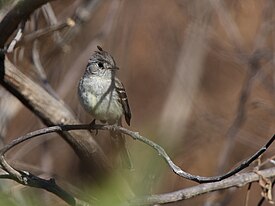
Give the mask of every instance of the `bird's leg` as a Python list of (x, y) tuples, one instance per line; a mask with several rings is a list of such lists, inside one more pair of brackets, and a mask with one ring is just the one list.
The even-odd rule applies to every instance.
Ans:
[(95, 130), (96, 131), (95, 135), (99, 134), (98, 133), (98, 129), (95, 128), (96, 123), (96, 119), (92, 119), (94, 120), (89, 124), (91, 128)]

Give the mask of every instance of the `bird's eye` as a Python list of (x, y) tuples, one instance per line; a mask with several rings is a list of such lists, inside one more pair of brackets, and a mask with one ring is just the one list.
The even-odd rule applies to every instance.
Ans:
[(98, 63), (98, 67), (103, 68), (103, 64), (104, 63), (100, 62)]

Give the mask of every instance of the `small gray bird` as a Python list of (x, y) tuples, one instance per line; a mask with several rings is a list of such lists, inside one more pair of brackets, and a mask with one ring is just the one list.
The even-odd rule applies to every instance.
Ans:
[[(120, 80), (116, 76), (116, 72), (119, 68), (117, 67), (115, 62), (113, 58), (109, 53), (105, 51), (99, 46), (97, 46), (98, 50), (93, 54), (89, 60), (84, 74), (79, 83), (78, 88), (78, 95), (81, 103), (85, 110), (95, 118), (94, 123), (96, 119), (102, 122), (106, 122), (109, 124), (113, 124), (122, 125), (122, 117), (124, 114), (126, 122), (130, 126), (131, 113), (130, 108), (128, 102), (127, 95), (124, 87)], [(125, 145), (125, 139), (122, 134), (117, 132), (111, 131), (111, 136), (117, 140), (122, 158), (122, 164), (127, 167), (131, 169), (132, 165), (130, 160), (128, 151)]]

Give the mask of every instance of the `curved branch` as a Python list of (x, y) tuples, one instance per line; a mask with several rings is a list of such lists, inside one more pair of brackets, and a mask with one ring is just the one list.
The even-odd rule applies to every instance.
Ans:
[[(275, 134), (271, 137), (267, 143), (259, 149), (259, 150), (246, 160), (244, 161), (238, 166), (226, 173), (222, 175), (210, 177), (206, 177), (195, 175), (193, 175), (184, 171), (173, 162), (163, 148), (157, 144), (150, 140), (145, 137), (141, 136), (138, 132), (134, 132), (122, 127), (114, 125), (88, 125), (92, 128), (90, 129), (111, 130), (115, 130), (127, 135), (131, 137), (135, 140), (138, 140), (150, 146), (157, 151), (160, 156), (164, 159), (173, 171), (175, 173), (181, 177), (200, 183), (204, 183), (215, 182), (220, 181), (232, 176), (247, 167), (261, 155), (265, 152), (275, 139)], [(78, 125), (74, 125), (74, 127)], [(66, 125), (69, 126), (70, 128), (70, 125)]]
[(234, 187), (241, 187), (249, 183), (259, 181), (260, 177), (269, 178), (275, 176), (275, 167), (259, 171), (258, 170), (259, 175), (254, 172), (243, 173), (228, 178), (219, 182), (209, 183), (202, 184), (184, 189), (176, 191), (169, 193), (160, 194), (137, 198), (127, 201), (132, 205), (149, 205), (169, 203), (175, 202), (191, 198), (196, 196), (215, 191), (229, 188)]
[(207, 177), (200, 176), (191, 174), (184, 171), (173, 162), (163, 148), (157, 144), (150, 140), (145, 137), (141, 136), (138, 132), (131, 131), (127, 129), (120, 126), (112, 125), (79, 124), (77, 125), (63, 125), (50, 127), (41, 129), (27, 134), (16, 139), (9, 144), (5, 145), (0, 151), (0, 155), (3, 155), (12, 148), (20, 143), (32, 138), (45, 134), (56, 132), (64, 131), (77, 130), (88, 130), (92, 129), (97, 130), (108, 130), (117, 131), (127, 135), (131, 137), (135, 140), (138, 140), (146, 144), (156, 150), (160, 156), (164, 159), (173, 171), (175, 173), (181, 177), (200, 183), (217, 182), (225, 179), (237, 173), (247, 167), (255, 160), (266, 151), (268, 147), (272, 144), (275, 139), (275, 133), (267, 143), (254, 154), (235, 168), (224, 174), (219, 176)]

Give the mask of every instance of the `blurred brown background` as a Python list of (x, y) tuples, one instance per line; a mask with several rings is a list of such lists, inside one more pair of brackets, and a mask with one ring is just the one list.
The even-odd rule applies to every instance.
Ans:
[[(96, 45), (100, 45), (113, 55), (120, 69), (118, 74), (127, 91), (132, 114), (131, 130), (136, 131), (163, 146), (179, 166), (185, 171), (202, 176), (212, 176), (227, 171), (259, 149), (272, 136), (275, 127), (274, 52), (275, 41), (274, 28), (274, 9), (275, 3), (271, 0), (237, 0), (219, 1), (214, 0), (200, 1), (175, 0), (111, 1), (54, 1), (50, 5), (59, 23), (77, 15), (79, 19), (74, 27), (63, 29), (56, 33), (35, 40), (25, 41), (10, 57), (20, 70), (42, 85), (41, 73), (37, 68), (37, 62), (33, 61), (34, 52), (38, 53), (42, 67), (45, 71), (49, 83), (57, 94), (84, 123), (90, 122), (92, 118), (79, 105), (76, 88), (90, 56), (96, 49)], [(50, 136), (33, 140), (9, 153), (10, 160), (19, 167), (33, 168), (36, 173), (54, 176), (65, 184), (79, 185), (83, 173), (78, 164), (78, 159), (70, 147), (58, 136)], [(127, 174), (133, 187), (140, 193), (150, 194), (173, 191), (196, 184), (176, 176), (152, 149), (129, 138), (127, 140), (135, 167), (134, 171)], [(9, 120), (2, 124), (2, 135), (5, 142), (43, 126), (36, 117), (13, 98), (1, 91), (2, 114), (8, 113)], [(244, 205), (246, 188), (231, 190), (231, 194), (217, 198), (209, 194), (170, 205), (213, 205), (211, 201), (217, 201), (217, 205)], [(49, 26), (41, 10), (32, 16), (26, 26), (25, 35)], [(100, 131), (96, 138), (107, 154), (112, 155), (112, 147), (107, 133)], [(248, 205), (255, 205), (261, 197), (259, 187), (256, 183), (252, 190), (255, 195), (251, 195)], [(275, 147), (271, 147), (263, 158), (271, 157)]]

